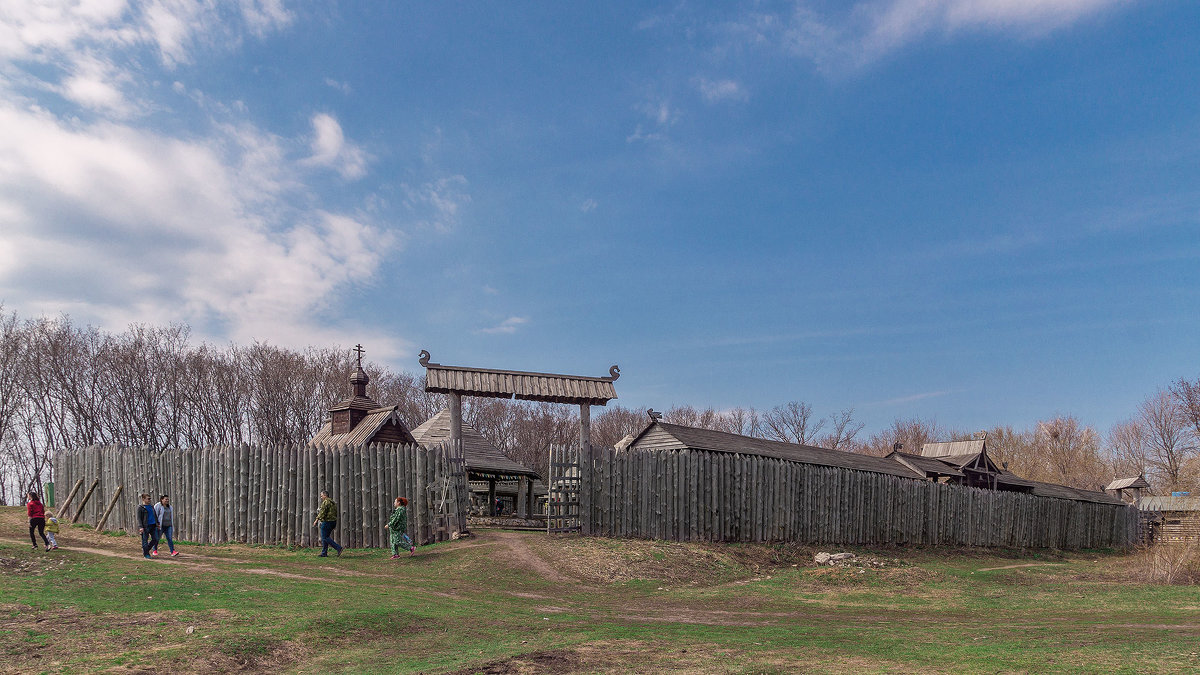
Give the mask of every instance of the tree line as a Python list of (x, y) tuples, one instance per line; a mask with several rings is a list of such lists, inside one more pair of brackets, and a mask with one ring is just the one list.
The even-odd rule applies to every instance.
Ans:
[[(18, 501), (23, 490), (51, 479), (52, 457), (61, 449), (98, 444), (167, 448), (211, 445), (304, 443), (320, 428), (330, 406), (349, 395), (348, 376), (355, 364), (350, 351), (331, 347), (294, 350), (259, 342), (248, 345), (194, 344), (187, 325), (133, 325), (118, 333), (74, 324), (68, 317), (23, 319), (0, 308), (0, 504)], [(1052, 416), (1025, 430), (1003, 426), (986, 430), (990, 455), (1022, 477), (1091, 489), (1100, 489), (1114, 477), (1144, 474), (1159, 493), (1200, 487), (1200, 378), (1179, 380), (1146, 399), (1130, 417), (1103, 434), (1069, 416)], [(790, 401), (762, 411), (751, 408), (716, 409), (677, 405), (664, 412), (662, 421), (844, 451), (885, 455), (898, 443), (914, 454), (928, 441), (970, 439), (975, 432), (943, 428), (931, 419), (896, 419), (890, 427), (865, 437), (852, 408), (819, 417), (808, 402)], [(544, 472), (549, 447), (578, 439), (578, 411), (574, 406), (471, 397), (464, 399), (463, 419), (519, 463)], [(397, 405), (404, 422), (412, 429), (448, 405), (445, 395), (426, 393), (418, 375), (367, 361), (368, 395), (382, 405)], [(610, 446), (646, 427), (647, 412), (612, 404), (592, 414), (592, 443)]]

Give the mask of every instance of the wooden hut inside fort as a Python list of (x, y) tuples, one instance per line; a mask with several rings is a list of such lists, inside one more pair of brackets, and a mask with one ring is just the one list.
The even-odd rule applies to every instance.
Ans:
[(627, 446), (627, 451), (634, 452), (641, 450), (687, 450), (762, 456), (808, 464), (858, 470), (916, 479), (925, 477), (907, 466), (889, 459), (868, 455), (837, 451), (818, 447), (751, 437), (720, 431), (690, 427), (655, 420), (637, 434)]
[(1147, 537), (1147, 541), (1166, 543), (1200, 543), (1200, 497), (1188, 495), (1184, 496), (1145, 496), (1138, 499), (1137, 506), (1149, 530)]
[[(545, 498), (546, 488), (538, 479), (537, 472), (512, 460), (469, 424), (461, 422), (463, 458), (471, 491), (472, 510), (482, 509), (485, 515), (499, 516), (498, 500), (506, 507), (506, 511), (514, 514), (521, 519), (540, 511), (538, 497)], [(412, 431), (416, 442), (426, 447), (452, 442), (452, 418), (450, 409), (444, 409)]]
[(894, 451), (885, 458), (786, 442), (744, 436), (726, 432), (688, 427), (654, 420), (628, 443), (627, 450), (686, 450), (731, 453), (776, 458), (806, 464), (885, 474), (916, 480), (922, 480), (1091, 503), (1121, 505), (1123, 501), (1110, 494), (1021, 478), (996, 464), (987, 454), (986, 439), (925, 444), (920, 455)]

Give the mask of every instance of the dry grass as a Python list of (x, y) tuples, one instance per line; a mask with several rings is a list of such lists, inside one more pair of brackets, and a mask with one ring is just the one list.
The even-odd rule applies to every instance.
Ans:
[(1159, 543), (1139, 549), (1131, 558), (1132, 568), (1136, 578), (1144, 582), (1169, 585), (1180, 584), (1200, 584), (1200, 546), (1194, 540), (1186, 542)]

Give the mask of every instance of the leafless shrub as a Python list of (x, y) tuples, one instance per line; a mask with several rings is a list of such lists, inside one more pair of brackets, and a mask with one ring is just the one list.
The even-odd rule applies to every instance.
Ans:
[(1151, 583), (1170, 585), (1200, 583), (1200, 546), (1195, 539), (1175, 542), (1161, 542), (1139, 548), (1134, 554), (1134, 573), (1140, 580)]

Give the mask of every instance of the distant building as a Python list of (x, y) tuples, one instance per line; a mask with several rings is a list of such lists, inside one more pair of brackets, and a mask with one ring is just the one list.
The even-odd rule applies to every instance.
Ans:
[(1147, 539), (1152, 542), (1169, 543), (1200, 543), (1200, 497), (1188, 496), (1145, 496), (1138, 499), (1137, 504), (1149, 529)]
[[(512, 460), (469, 424), (462, 422), (463, 456), (469, 482), (473, 510), (492, 516), (502, 515), (499, 510), (524, 518), (542, 511), (539, 507), (547, 492), (546, 487), (538, 478), (537, 472)], [(417, 443), (427, 447), (451, 442), (451, 414), (449, 409), (444, 409), (412, 431)]]
[(1068, 500), (1121, 505), (1121, 499), (1101, 492), (1086, 490), (1021, 478), (996, 465), (987, 454), (986, 439), (925, 444), (920, 455), (894, 451), (885, 457), (881, 457), (745, 436), (726, 432), (682, 426), (653, 420), (627, 444), (627, 451), (650, 450), (685, 450), (719, 452), (770, 457), (808, 464), (879, 473), (917, 480), (926, 480), (980, 488), (1025, 493)]
[(1113, 494), (1127, 503), (1136, 504), (1141, 497), (1142, 490), (1150, 487), (1149, 483), (1140, 475), (1136, 477), (1128, 478), (1114, 479), (1109, 485), (1104, 488), (1105, 492)]
[(330, 408), (329, 414), (320, 430), (310, 440), (310, 444), (334, 447), (356, 446), (374, 443), (415, 444), (415, 439), (401, 419), (396, 406), (381, 406), (366, 395), (366, 386), (369, 382), (369, 378), (362, 368), (360, 362), (350, 378), (353, 394)]

